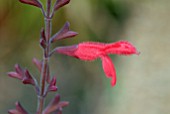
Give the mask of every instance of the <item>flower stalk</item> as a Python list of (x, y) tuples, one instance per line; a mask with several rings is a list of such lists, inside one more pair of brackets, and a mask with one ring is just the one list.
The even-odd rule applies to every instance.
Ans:
[(52, 28), (51, 25), (51, 19), (50, 15), (51, 11), (50, 13), (51, 5), (51, 0), (47, 0), (47, 7), (46, 14), (44, 19), (45, 23), (45, 43), (46, 45), (44, 49), (43, 47), (43, 61), (41, 73), (40, 86), (40, 92), (38, 98), (37, 114), (42, 114), (43, 109), (45, 100), (45, 96), (43, 95), (46, 95), (45, 90), (46, 85), (46, 81), (49, 82), (49, 62), (50, 56), (49, 58), (50, 49), (50, 45), (51, 29)]
[[(50, 48), (52, 43), (60, 39), (68, 38), (73, 37), (77, 35), (77, 33), (69, 30), (69, 23), (65, 24), (67, 25), (59, 31), (54, 35), (56, 37), (51, 37), (52, 25), (52, 18), (54, 14), (54, 12), (58, 10), (60, 8), (69, 3), (70, 0), (56, 0), (56, 1), (53, 8), (52, 5), (52, 0), (46, 0), (46, 12), (40, 0), (18, 0), (22, 3), (40, 8), (44, 17), (44, 19), (45, 27), (41, 30), (40, 41), (40, 46), (42, 47), (43, 51), (43, 57), (42, 61), (39, 60), (35, 58), (33, 58), (33, 62), (37, 68), (40, 72), (40, 81), (38, 85), (37, 81), (31, 74), (28, 70), (21, 67), (17, 63), (15, 66), (15, 71), (9, 72), (8, 75), (9, 76), (16, 79), (21, 80), (23, 84), (28, 84), (33, 85), (36, 91), (38, 100), (37, 101), (37, 107), (36, 114), (48, 114), (56, 112), (61, 113), (62, 113), (62, 108), (70, 104), (66, 101), (60, 101), (60, 99), (59, 98), (57, 102), (55, 102), (58, 97), (54, 97), (49, 104), (45, 107), (44, 108), (45, 100), (46, 95), (47, 97), (48, 92), (54, 92), (58, 90), (57, 86), (56, 85), (56, 78), (54, 75), (50, 80), (50, 75), (49, 62), (51, 54), (51, 52)], [(16, 109), (9, 110), (8, 113), (11, 114), (28, 114), (22, 107), (19, 103), (18, 101), (16, 104)]]

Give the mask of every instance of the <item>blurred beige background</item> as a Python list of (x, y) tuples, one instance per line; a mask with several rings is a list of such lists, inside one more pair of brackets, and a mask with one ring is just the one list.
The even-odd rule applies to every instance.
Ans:
[[(102, 112), (107, 112), (110, 114), (169, 114), (170, 110), (170, 57), (169, 59), (170, 53), (170, 23), (169, 24), (170, 16), (170, 1), (162, 0), (164, 1), (150, 1), (144, 2), (132, 2), (133, 11), (131, 16), (129, 20), (127, 21), (124, 34), (128, 36), (130, 41), (131, 41), (137, 46), (141, 53), (142, 54), (138, 57), (135, 56), (126, 58), (124, 57), (118, 58), (116, 63), (120, 65), (118, 77), (119, 77), (118, 82), (120, 86), (121, 86), (116, 94), (116, 98), (117, 99), (113, 98), (113, 102), (115, 102), (114, 107), (110, 106)], [(105, 108), (105, 105), (101, 106)]]
[[(61, 55), (56, 55), (51, 58), (51, 66), (52, 74), (57, 74), (58, 80), (59, 93), (62, 95), (62, 99), (70, 101), (70, 106), (64, 109), (64, 114), (148, 114), (169, 114), (170, 110), (170, 76), (169, 78), (170, 70), (170, 48), (169, 50), (170, 42), (170, 21), (170, 1), (166, 0), (146, 0), (144, 1), (134, 0), (72, 0), (70, 4), (65, 7), (58, 12), (53, 20), (53, 34), (63, 25), (66, 20), (70, 21), (72, 30), (79, 32), (79, 36), (74, 39), (68, 39), (54, 44), (54, 46), (59, 45), (69, 45), (85, 41), (89, 41), (112, 42), (120, 40), (127, 40), (133, 43), (141, 53), (139, 56), (123, 56), (111, 55), (117, 71), (117, 84), (113, 89), (110, 85), (110, 80), (105, 77), (100, 60), (92, 62), (85, 62), (72, 58)], [(24, 86), (17, 80), (7, 77), (6, 72), (13, 70), (14, 63), (19, 63), (33, 72), (38, 79), (39, 74), (31, 62), (33, 57), (41, 58), (41, 50), (38, 44), (39, 38), (39, 32), (43, 24), (43, 18), (39, 10), (33, 7), (24, 5), (17, 1), (11, 1), (1, 0), (0, 3), (0, 83), (0, 113), (5, 114), (9, 108), (14, 108), (14, 102), (18, 100), (29, 110), (31, 114), (36, 110), (36, 95), (30, 86)], [(53, 94), (50, 94), (47, 100), (47, 103), (52, 98)]]

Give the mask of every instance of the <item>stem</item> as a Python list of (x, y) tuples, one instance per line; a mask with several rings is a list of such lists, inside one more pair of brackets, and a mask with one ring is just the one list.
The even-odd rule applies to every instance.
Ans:
[(47, 0), (47, 7), (46, 14), (44, 19), (45, 23), (45, 31), (46, 41), (46, 45), (47, 45), (43, 52), (44, 52), (43, 55), (43, 64), (41, 72), (40, 87), (40, 92), (38, 96), (38, 103), (37, 110), (37, 114), (42, 114), (45, 100), (45, 95), (44, 97), (45, 93), (46, 81), (47, 80), (49, 79), (48, 75), (49, 77), (49, 61), (50, 45), (51, 29), (51, 20), (50, 15), (51, 11), (50, 13), (51, 7), (51, 0)]

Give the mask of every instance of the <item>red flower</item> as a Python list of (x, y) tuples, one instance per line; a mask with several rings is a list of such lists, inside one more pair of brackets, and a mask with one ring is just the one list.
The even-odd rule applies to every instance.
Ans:
[(85, 42), (75, 45), (69, 46), (57, 47), (55, 50), (55, 52), (66, 55), (75, 57), (81, 60), (85, 60), (90, 61), (94, 60), (98, 58), (101, 58), (103, 67), (105, 73), (108, 78), (112, 78), (111, 83), (111, 84), (113, 87), (116, 83), (116, 72), (113, 64), (109, 56), (107, 55), (111, 54), (126, 55), (138, 54), (136, 55), (140, 54), (139, 53), (134, 46), (130, 43), (126, 41), (117, 41), (119, 42), (112, 43), (106, 44), (108, 43), (90, 42)]

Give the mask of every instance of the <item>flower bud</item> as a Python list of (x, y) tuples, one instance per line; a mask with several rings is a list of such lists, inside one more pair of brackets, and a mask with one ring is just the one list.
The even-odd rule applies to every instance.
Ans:
[(16, 78), (20, 80), (22, 80), (22, 76), (15, 72), (8, 72), (8, 76), (13, 77), (11, 78)]
[(28, 114), (28, 112), (23, 108), (19, 102), (17, 102), (15, 103), (16, 109), (12, 109), (7, 112), (10, 114)]
[(32, 77), (28, 70), (25, 70), (25, 75), (22, 80), (22, 81), (24, 84), (28, 84), (35, 85), (34, 79)]
[(53, 77), (51, 81), (50, 82), (48, 89), (48, 91), (57, 91), (58, 87), (57, 89), (56, 82), (56, 77)]
[(18, 0), (22, 3), (32, 5), (37, 7), (42, 8), (42, 4), (37, 0)]
[(43, 27), (41, 30), (41, 34), (40, 34), (42, 39), (46, 41), (45, 31)]
[(70, 0), (57, 0), (55, 4), (54, 9), (55, 11), (59, 9), (61, 7), (62, 7), (70, 2)]
[(23, 75), (23, 70), (18, 63), (17, 65), (16, 63), (15, 68), (16, 72), (21, 75)]
[(33, 62), (40, 72), (41, 72), (42, 66), (42, 62), (35, 58), (33, 58), (32, 62)]
[(67, 38), (71, 38), (77, 35), (78, 35), (78, 33), (73, 31), (70, 31), (69, 29), (70, 25), (69, 22), (66, 22), (64, 26), (58, 31), (60, 32), (58, 32), (54, 35), (52, 36), (51, 41), (52, 42), (56, 42), (54, 41), (59, 40)]
[(44, 49), (45, 49), (47, 45), (46, 46), (46, 41), (42, 38), (41, 37), (39, 43), (40, 41), (40, 46)]
[(45, 109), (44, 108), (43, 114), (49, 114), (55, 111), (59, 108), (58, 105), (60, 101), (60, 95), (57, 94), (51, 101)]
[(16, 78), (20, 80), (22, 80), (24, 76), (24, 70), (19, 66), (21, 65), (16, 64), (15, 67), (15, 73), (14, 71), (12, 72), (8, 72), (8, 76), (13, 77), (11, 78)]

